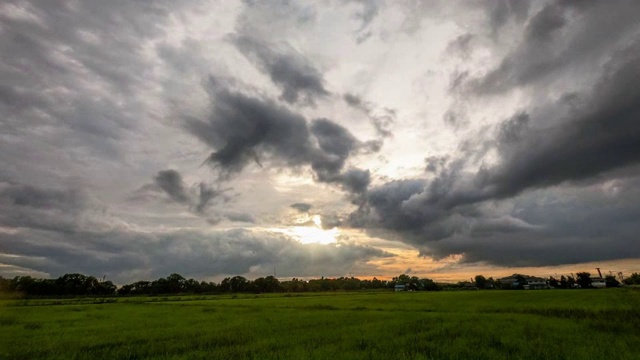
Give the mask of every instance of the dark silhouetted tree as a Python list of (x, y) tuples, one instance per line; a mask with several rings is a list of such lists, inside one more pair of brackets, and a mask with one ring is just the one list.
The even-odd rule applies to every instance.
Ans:
[[(258, 278), (253, 281), (253, 284), (257, 292), (264, 293), (268, 293), (279, 292), (283, 290), (278, 279), (273, 276), (264, 277)], [(319, 289), (315, 291), (320, 291)]]
[(592, 281), (590, 275), (590, 273), (586, 272), (580, 272), (575, 275), (577, 275), (577, 279), (576, 281), (578, 285), (582, 288), (590, 288), (591, 286)]
[(475, 276), (475, 281), (476, 287), (480, 288), (478, 289), (483, 289), (486, 287), (487, 283), (487, 282), (486, 278), (482, 275), (479, 275)]
[(620, 282), (612, 275), (608, 275), (605, 277), (605, 281), (606, 287), (618, 287), (620, 286)]
[(437, 291), (441, 290), (441, 288), (437, 283), (432, 280), (427, 278), (424, 278), (419, 280), (419, 290), (432, 291)]
[(8, 279), (6, 279), (1, 276), (0, 277), (0, 294), (2, 293), (6, 293), (10, 292), (10, 280)]
[(229, 281), (229, 291), (232, 292), (245, 292), (249, 290), (249, 281), (245, 278), (241, 276), (233, 276)]
[(405, 274), (401, 274), (400, 276), (396, 277), (393, 278), (393, 282), (396, 284), (398, 284), (403, 285), (408, 284), (411, 282), (411, 278), (410, 276)]
[(624, 279), (623, 282), (626, 285), (640, 285), (640, 273), (632, 273), (632, 275)]

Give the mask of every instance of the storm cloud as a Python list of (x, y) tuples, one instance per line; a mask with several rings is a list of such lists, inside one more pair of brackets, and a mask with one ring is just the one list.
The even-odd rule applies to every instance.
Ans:
[[(352, 224), (359, 227), (393, 231), (406, 241), (424, 247), (426, 252), (440, 259), (455, 254), (464, 254), (464, 262), (485, 261), (506, 266), (525, 266), (597, 260), (596, 248), (601, 240), (588, 234), (598, 233), (611, 239), (611, 247), (601, 256), (607, 259), (626, 256), (622, 250), (631, 246), (629, 234), (599, 221), (586, 233), (578, 235), (578, 223), (560, 223), (549, 218), (528, 218), (528, 207), (506, 214), (495, 210), (501, 206), (509, 208), (534, 190), (577, 186), (579, 190), (587, 184), (599, 184), (619, 178), (617, 172), (626, 169), (633, 175), (640, 160), (640, 93), (635, 85), (640, 79), (640, 49), (636, 40), (610, 52), (591, 88), (567, 95), (526, 111), (521, 111), (497, 124), (489, 147), (495, 149), (498, 159), (494, 165), (484, 165), (473, 171), (468, 156), (455, 159), (434, 156), (427, 158), (427, 170), (435, 175), (431, 180), (395, 181), (369, 190), (365, 205), (351, 215)], [(556, 36), (555, 31), (565, 25), (565, 9), (557, 5), (548, 5), (531, 17), (525, 30), (525, 42), (550, 41)], [(564, 250), (578, 246), (584, 238), (584, 248), (572, 252), (573, 256), (551, 255), (557, 247)], [(619, 208), (628, 217), (637, 218), (627, 202)], [(573, 213), (591, 217), (591, 212), (575, 204)], [(555, 62), (550, 70), (559, 71), (567, 64)], [(613, 200), (605, 197), (600, 199), (597, 206), (604, 206)], [(530, 256), (517, 256), (517, 250), (529, 249)], [(488, 148), (479, 152), (486, 155)]]
[[(98, 203), (82, 193), (71, 189), (45, 189), (19, 184), (2, 184), (0, 191), (0, 226), (6, 231), (0, 231), (0, 262), (19, 269), (28, 269), (55, 277), (65, 273), (80, 272), (108, 277), (121, 282), (165, 276), (167, 272), (175, 272), (200, 278), (242, 274), (257, 276), (269, 274), (274, 265), (283, 276), (341, 276), (355, 269), (365, 271), (373, 269), (367, 262), (374, 259), (393, 255), (370, 246), (346, 242), (330, 245), (304, 245), (296, 239), (269, 231), (242, 229), (219, 231), (174, 230), (159, 232), (138, 231), (119, 219), (102, 215)], [(179, 174), (174, 171), (162, 171), (157, 176), (172, 184), (170, 188), (174, 194), (180, 194), (189, 199), (189, 193), (182, 184)], [(225, 211), (224, 216), (233, 221), (252, 222), (250, 215)], [(182, 203), (183, 196), (172, 200)]]
[(322, 74), (308, 61), (306, 57), (299, 53), (288, 44), (276, 45), (263, 42), (257, 39), (246, 36), (236, 36), (231, 40), (240, 51), (251, 61), (269, 76), (272, 81), (282, 90), (281, 98), (289, 103), (300, 103), (314, 105), (317, 98), (327, 97), (329, 93), (325, 88)]
[(358, 140), (344, 127), (326, 118), (313, 119), (309, 124), (304, 117), (270, 100), (246, 94), (228, 87), (230, 83), (224, 80), (211, 77), (208, 84), (208, 89), (213, 109), (207, 120), (189, 119), (186, 123), (186, 129), (215, 150), (206, 161), (219, 170), (223, 179), (243, 170), (249, 163), (254, 162), (260, 166), (266, 160), (277, 166), (294, 167), (310, 165), (318, 181), (343, 185), (349, 191), (362, 192), (369, 185), (368, 171), (353, 168), (343, 172), (348, 158), (367, 145)]
[(166, 195), (169, 201), (182, 205), (186, 205), (188, 210), (194, 214), (205, 219), (209, 224), (216, 224), (226, 219), (232, 222), (238, 222), (255, 223), (255, 218), (250, 214), (223, 209), (223, 205), (228, 204), (233, 198), (227, 194), (232, 188), (224, 188), (218, 183), (212, 185), (201, 182), (188, 186), (184, 183), (182, 176), (179, 172), (173, 169), (169, 169), (159, 171), (154, 178), (154, 183), (144, 185), (136, 191), (130, 200), (149, 200), (149, 195), (152, 199), (154, 194), (162, 193)]
[[(555, 81), (568, 77), (575, 76), (590, 65), (601, 63), (605, 57), (635, 37), (639, 28), (636, 17), (640, 10), (640, 5), (633, 1), (621, 1), (612, 7), (600, 2), (565, 2), (549, 2), (531, 16), (524, 25), (519, 45), (502, 59), (499, 65), (478, 79), (472, 81), (471, 86), (477, 94), (485, 94), (502, 93), (516, 87), (520, 87)], [(592, 26), (596, 21), (599, 26)]]
[(0, 254), (0, 261), (17, 267), (33, 269), (55, 277), (70, 272), (82, 272), (87, 274), (104, 275), (118, 282), (155, 278), (176, 272), (185, 276), (201, 278), (245, 274), (255, 277), (269, 275), (276, 265), (280, 276), (312, 277), (329, 276), (343, 276), (351, 271), (371, 271), (367, 262), (373, 259), (393, 256), (391, 254), (369, 246), (345, 243), (338, 245), (302, 244), (296, 240), (280, 234), (247, 230), (237, 230), (206, 232), (178, 231), (163, 233), (151, 233), (126, 231), (94, 232), (83, 232), (72, 235), (29, 230), (12, 234), (0, 233), (0, 241), (11, 250), (10, 254)]
[(177, 202), (182, 203), (190, 203), (191, 201), (184, 186), (181, 175), (175, 170), (170, 169), (160, 171), (155, 177), (155, 182), (163, 191), (169, 195), (171, 199)]
[(293, 203), (295, 204), (291, 204), (290, 207), (298, 211), (299, 212), (303, 212), (301, 213), (307, 212), (313, 207), (311, 204), (305, 203)]
[(481, 171), (475, 176), (486, 197), (506, 197), (515, 195), (528, 188), (549, 186), (569, 181), (592, 177), (604, 172), (640, 162), (640, 91), (634, 84), (640, 80), (640, 42), (615, 54), (613, 58), (603, 66), (603, 75), (595, 85), (593, 93), (585, 95), (583, 106), (566, 115), (558, 114), (557, 125), (547, 128), (537, 129), (527, 126), (527, 121), (536, 122), (537, 119), (528, 120), (527, 114), (517, 115), (514, 119), (503, 122), (501, 133), (504, 145), (500, 150), (503, 162), (498, 166)]

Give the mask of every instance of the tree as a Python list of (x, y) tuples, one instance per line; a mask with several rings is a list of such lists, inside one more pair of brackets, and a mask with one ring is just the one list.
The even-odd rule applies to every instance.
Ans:
[(591, 286), (592, 281), (590, 275), (590, 273), (586, 272), (582, 272), (575, 274), (577, 275), (577, 279), (576, 281), (578, 285), (582, 288), (590, 288)]
[(640, 273), (633, 273), (631, 276), (623, 280), (623, 283), (626, 285), (640, 285)]
[(181, 293), (185, 292), (187, 280), (179, 274), (173, 273), (166, 278), (166, 285), (169, 293)]
[(93, 294), (98, 295), (115, 295), (116, 293), (117, 287), (110, 281), (98, 281)]
[(101, 290), (99, 281), (94, 277), (76, 273), (71, 274), (65, 274), (56, 280), (56, 284), (61, 292), (61, 295), (93, 295), (98, 294)]
[(191, 278), (191, 279), (186, 280), (184, 283), (184, 292), (187, 293), (199, 293), (203, 292), (203, 290), (200, 282), (196, 281), (196, 280)]
[[(308, 291), (309, 288), (307, 282), (304, 281), (296, 278), (291, 279), (293, 280), (287, 281), (283, 281), (281, 284), (285, 292), (303, 292)], [(337, 280), (334, 280), (334, 283), (338, 284)]]
[(433, 280), (426, 278), (420, 280), (420, 286), (422, 290), (431, 291), (437, 291), (441, 290), (441, 287), (436, 283)]
[(257, 292), (263, 293), (267, 293), (278, 292), (282, 290), (279, 280), (273, 276), (268, 276), (266, 277), (261, 277), (254, 280), (253, 284)]
[(241, 276), (233, 276), (229, 281), (229, 290), (232, 292), (244, 292), (248, 290), (249, 286), (249, 281), (245, 278)]
[(393, 278), (393, 282), (396, 284), (405, 285), (405, 284), (409, 284), (411, 281), (411, 277), (405, 274), (401, 274), (400, 276)]
[(10, 283), (10, 279), (6, 279), (1, 276), (0, 277), (0, 294), (9, 292)]
[(612, 287), (618, 287), (620, 286), (620, 282), (612, 275), (607, 275), (605, 278), (605, 283), (607, 288)]
[(559, 283), (559, 287), (563, 289), (565, 289), (569, 287), (567, 279), (564, 275), (561, 275)]
[(483, 289), (486, 287), (487, 283), (487, 279), (482, 275), (476, 275), (475, 278), (476, 287), (480, 288), (478, 289)]

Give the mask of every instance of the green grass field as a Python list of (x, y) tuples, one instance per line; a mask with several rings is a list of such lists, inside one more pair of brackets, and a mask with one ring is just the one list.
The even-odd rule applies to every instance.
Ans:
[(318, 294), (211, 296), (43, 300), (0, 300), (0, 359), (379, 359), (640, 359), (640, 290), (627, 288), (620, 289), (580, 290), (421, 292), (407, 293), (378, 292), (326, 293)]

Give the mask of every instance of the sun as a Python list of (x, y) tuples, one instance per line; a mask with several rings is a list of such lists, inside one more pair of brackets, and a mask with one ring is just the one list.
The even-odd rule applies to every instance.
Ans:
[(336, 227), (326, 230), (322, 228), (322, 218), (318, 215), (313, 215), (310, 220), (315, 226), (294, 226), (284, 229), (277, 229), (276, 231), (289, 235), (295, 238), (303, 244), (333, 244), (337, 243), (337, 239), (340, 234), (340, 230)]

